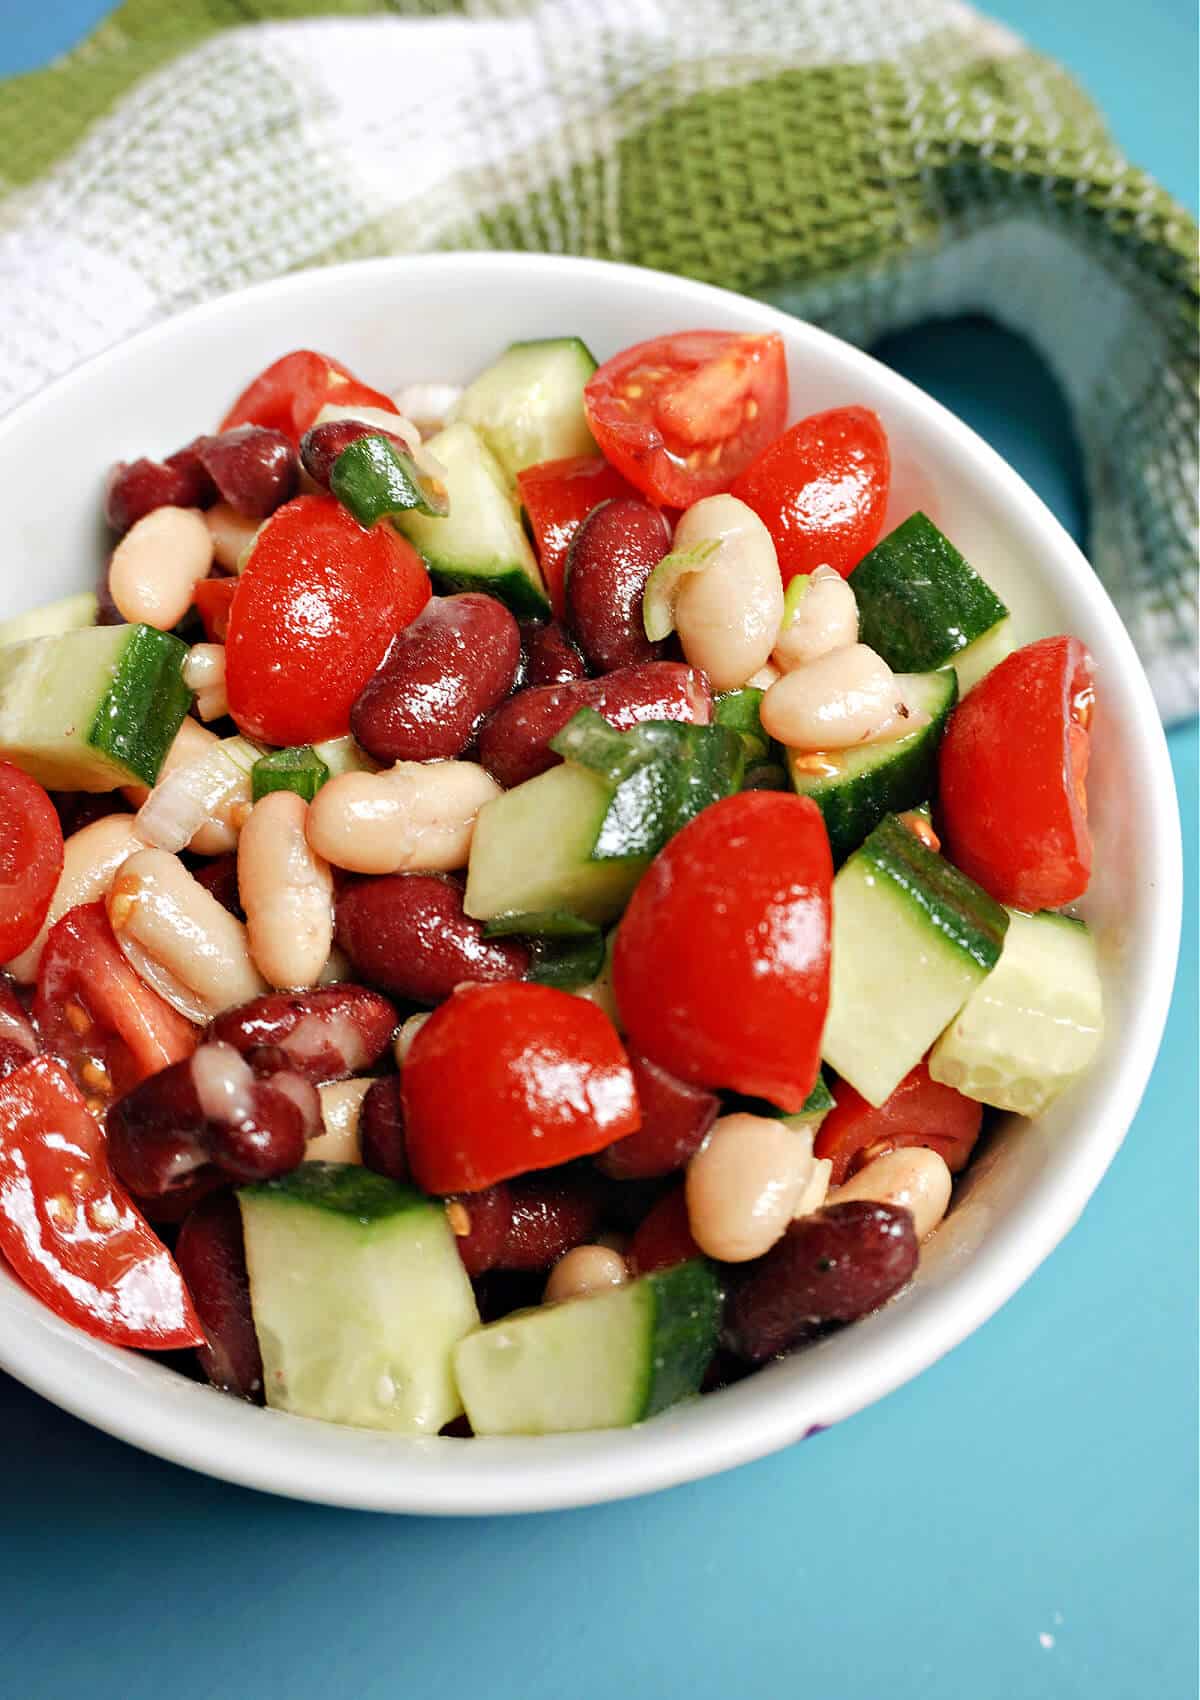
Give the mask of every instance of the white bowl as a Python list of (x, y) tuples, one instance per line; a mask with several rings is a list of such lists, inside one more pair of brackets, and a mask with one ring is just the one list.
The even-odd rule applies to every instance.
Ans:
[(1011, 605), (1023, 640), (1059, 630), (1079, 635), (1095, 655), (1098, 685), (1090, 790), (1096, 873), (1082, 909), (1099, 940), (1109, 1036), (1089, 1076), (1034, 1123), (1013, 1122), (989, 1144), (907, 1290), (876, 1316), (735, 1386), (631, 1430), (533, 1439), (407, 1440), (250, 1408), (130, 1352), (104, 1346), (71, 1329), (0, 1271), (0, 1365), (39, 1393), (102, 1429), (159, 1455), (228, 1480), (313, 1501), (378, 1510), (460, 1514), (557, 1508), (617, 1499), (703, 1476), (767, 1454), (880, 1398), (946, 1353), (1005, 1302), (1072, 1227), (1126, 1134), (1156, 1056), (1172, 987), (1180, 921), (1180, 832), (1165, 740), (1142, 669), (1117, 615), (1079, 550), (1038, 498), (985, 443), (932, 399), (860, 351), (764, 305), (690, 281), (622, 266), (565, 258), (472, 253), (376, 261), (297, 274), (192, 310), (100, 356), (51, 386), (0, 423), (0, 481), (8, 538), (0, 607), (5, 615), (92, 584), (102, 557), (101, 478), (114, 458), (166, 453), (214, 423), (251, 375), (287, 349), (309, 345), (337, 355), (377, 388), (417, 379), (466, 380), (512, 339), (579, 333), (601, 359), (647, 336), (698, 326), (781, 332), (788, 351), (794, 417), (846, 402), (875, 407), (888, 429), (895, 471), (889, 525), (923, 506)]

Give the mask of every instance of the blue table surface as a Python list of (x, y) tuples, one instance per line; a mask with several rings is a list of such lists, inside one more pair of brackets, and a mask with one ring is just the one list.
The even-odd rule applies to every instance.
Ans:
[[(0, 1375), (0, 1453), (8, 1462), (0, 1527), (0, 1689), (24, 1700), (262, 1697), (425, 1695), (444, 1687), (497, 1700), (811, 1697), (815, 1700), (1142, 1700), (1184, 1700), (1195, 1693), (1197, 949), (1196, 884), (1197, 728), (1170, 735), (1188, 858), (1183, 957), (1167, 1037), (1145, 1101), (1127, 1142), (1074, 1233), (994, 1320), (916, 1382), (814, 1442), (718, 1478), (624, 1505), (529, 1518), (444, 1522), (329, 1511), (230, 1488), (142, 1455), (89, 1429)], [(1194, 208), (1196, 16), (1188, 0), (998, 0), (991, 11), (1072, 67), (1108, 112), (1124, 149)], [(996, 329), (975, 323), (932, 327), (891, 340), (884, 357), (971, 422), (1030, 481), (1077, 537), (1083, 533), (1081, 482), (1060, 397), (1030, 351)], [(69, 46), (108, 10), (102, 0), (61, 0), (39, 9), (0, 0), (0, 73), (32, 68)]]

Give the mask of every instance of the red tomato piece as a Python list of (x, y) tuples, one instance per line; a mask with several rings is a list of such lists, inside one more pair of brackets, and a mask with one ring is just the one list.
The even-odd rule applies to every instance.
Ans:
[(192, 1054), (201, 1032), (142, 981), (120, 951), (108, 920), (103, 900), (69, 909), (49, 931), (40, 964), (32, 1013), (45, 1047), (62, 1061), (83, 1087), (91, 1104), (102, 1106), (154, 1073)]
[(349, 732), (351, 708), (397, 632), (414, 618), (432, 594), (428, 574), (415, 548), (386, 524), (365, 531), (332, 495), (303, 495), (280, 507), (260, 531), (231, 604), (226, 645), (226, 676), (230, 711), (243, 733), (277, 745), (293, 745), (339, 737)]
[(0, 962), (8, 961), (27, 949), (37, 935), (46, 916), (63, 864), (63, 835), (58, 814), (44, 787), (9, 761), (0, 761)]
[(617, 929), (613, 963), (614, 990), (631, 1045), (683, 1081), (763, 1098), (791, 1113), (799, 1110), (816, 1080), (821, 1035), (828, 1006), (832, 867), (828, 838), (818, 809), (807, 797), (754, 790), (711, 804), (669, 842), (644, 874)]
[(40, 1057), (0, 1081), (0, 1250), (18, 1278), (59, 1316), (92, 1336), (116, 1345), (161, 1350), (203, 1346), (205, 1337), (176, 1264), (110, 1173), (103, 1133), (74, 1084), (56, 1061)]
[(545, 1169), (597, 1151), (638, 1127), (640, 1113), (630, 1064), (614, 1028), (602, 1011), (586, 1000), (533, 982), (461, 986), (430, 1017), (417, 1034), (402, 1071), (402, 1092), (409, 1164), (416, 1183), (430, 1193), (475, 1192), (531, 1170)]
[(846, 577), (880, 538), (890, 485), (890, 457), (887, 437), (878, 416), (870, 409), (854, 406), (829, 410), (799, 421), (768, 447), (735, 481), (730, 492), (751, 507), (765, 523), (774, 541), (784, 583), (825, 563)]
[(672, 1189), (652, 1207), (634, 1233), (626, 1253), (626, 1262), (632, 1275), (638, 1276), (704, 1256), (691, 1235), (684, 1187), (680, 1185)]
[(237, 399), (218, 427), (221, 433), (242, 425), (249, 424), (280, 430), (296, 445), (325, 405), (368, 406), (394, 413), (398, 411), (389, 397), (360, 382), (344, 365), (328, 356), (309, 350), (297, 350), (281, 357), (258, 375)]
[(197, 583), (193, 595), (193, 602), (203, 624), (209, 642), (225, 643), (227, 636), (230, 611), (239, 580), (232, 577), (221, 578), (209, 577)]
[(824, 1117), (814, 1143), (814, 1156), (832, 1160), (831, 1185), (838, 1186), (872, 1160), (891, 1151), (914, 1146), (930, 1148), (942, 1156), (953, 1173), (965, 1168), (979, 1134), (983, 1115), (982, 1105), (930, 1077), (926, 1064), (922, 1061), (901, 1081), (881, 1107), (874, 1107), (846, 1082), (840, 1080), (836, 1087), (836, 1106)]
[(1079, 898), (1088, 887), (1092, 857), (1085, 787), (1094, 692), (1092, 658), (1080, 641), (1066, 635), (1035, 641), (1005, 658), (969, 692), (953, 713), (939, 752), (940, 829), (947, 857), (999, 901), (1027, 911), (1058, 907)]
[(637, 494), (629, 483), (613, 466), (597, 456), (579, 456), (554, 460), (530, 466), (516, 475), (520, 496), (535, 537), (539, 560), (556, 618), (563, 618), (566, 553), (573, 537), (586, 515), (602, 501)]
[(783, 429), (788, 407), (788, 380), (783, 341), (777, 334), (755, 335), (716, 331), (691, 331), (653, 339), (628, 348), (600, 366), (585, 386), (585, 407), (592, 432), (607, 459), (640, 491), (656, 504), (684, 508), (703, 497), (728, 489), (734, 480)]

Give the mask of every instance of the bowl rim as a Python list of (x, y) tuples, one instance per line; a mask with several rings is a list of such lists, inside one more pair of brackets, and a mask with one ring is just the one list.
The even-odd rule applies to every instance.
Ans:
[[(1115, 609), (1078, 547), (1044, 503), (997, 451), (935, 399), (855, 346), (770, 304), (691, 279), (614, 262), (568, 256), (471, 251), (392, 256), (300, 271), (203, 302), (115, 344), (60, 376), (0, 419), (0, 450), (32, 418), (127, 358), (203, 328), (246, 301), (285, 299), (344, 285), (351, 291), (363, 275), (475, 271), (482, 275), (586, 273), (662, 294), (702, 318), (706, 307), (752, 311), (764, 329), (784, 332), (791, 356), (807, 347), (833, 352), (846, 370), (869, 372), (871, 384), (927, 420), (1026, 521), (1039, 530), (1122, 661), (1122, 688), (1133, 696), (1151, 807), (1145, 849), (1157, 897), (1145, 950), (1157, 967), (1148, 992), (1125, 1024), (1118, 1080), (1101, 1119), (1050, 1186), (1041, 1187), (1017, 1220), (1006, 1220), (947, 1283), (924, 1297), (865, 1352), (874, 1318), (814, 1348), (824, 1361), (821, 1427), (847, 1416), (894, 1390), (952, 1349), (1006, 1303), (1070, 1230), (1120, 1147), (1155, 1062), (1173, 991), (1181, 922), (1182, 856), (1178, 810), (1166, 740), (1145, 674)], [(406, 1467), (397, 1468), (396, 1436), (343, 1428), (244, 1405), (156, 1364), (140, 1375), (123, 1352), (92, 1340), (51, 1314), (34, 1296), (7, 1279), (0, 1283), (0, 1368), (70, 1413), (143, 1450), (226, 1481), (317, 1503), (394, 1512), (465, 1515), (567, 1508), (626, 1498), (713, 1474), (778, 1450), (810, 1431), (811, 1398), (798, 1399), (788, 1386), (757, 1376), (702, 1403), (712, 1417), (690, 1422), (676, 1410), (636, 1429), (506, 1440), (404, 1439)]]

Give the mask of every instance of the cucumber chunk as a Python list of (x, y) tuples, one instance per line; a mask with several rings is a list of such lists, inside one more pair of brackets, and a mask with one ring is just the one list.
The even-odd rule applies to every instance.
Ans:
[(772, 742), (762, 727), (760, 715), (761, 703), (765, 692), (759, 688), (746, 686), (720, 694), (715, 700), (713, 717), (716, 724), (727, 726), (740, 734), (745, 750), (745, 758), (748, 765), (763, 763), (767, 760)]
[(329, 779), (348, 772), (379, 772), (379, 765), (357, 743), (351, 735), (347, 734), (338, 738), (319, 742), (311, 746), (316, 757), (326, 768)]
[(193, 698), (181, 675), (188, 648), (178, 638), (143, 624), (88, 628), (19, 642), (0, 649), (0, 757), (8, 758), (46, 786), (98, 792), (136, 783), (152, 786)]
[(909, 673), (929, 671), (944, 666), (1009, 615), (1006, 607), (943, 533), (919, 510), (883, 539), (861, 561), (848, 578), (859, 607), (861, 641), (878, 652), (895, 671)]
[(498, 596), (518, 615), (547, 615), (549, 604), (541, 574), (521, 521), (517, 501), (496, 458), (471, 424), (462, 421), (449, 425), (427, 444), (445, 469), (449, 512), (443, 517), (411, 511), (394, 515), (393, 523), (419, 550), (441, 590), (484, 591)]
[(894, 816), (889, 815), (839, 871), (834, 881), (830, 1001), (822, 1045), (822, 1058), (873, 1105), (880, 1106), (954, 1018), (980, 982), (996, 967), (1009, 921), (1008, 912), (970, 879), (928, 848)]
[(637, 1423), (698, 1392), (702, 1376), (716, 1348), (721, 1296), (715, 1272), (705, 1261), (695, 1260), (642, 1277), (622, 1288), (512, 1315), (466, 1336), (455, 1352), (455, 1369), (471, 1426), (479, 1435), (538, 1434), (622, 1427)]
[(928, 1061), (931, 1076), (979, 1102), (1026, 1116), (1036, 1115), (1092, 1065), (1103, 1036), (1103, 1004), (1094, 940), (1083, 923), (1049, 911), (1032, 915), (1012, 911), (999, 964), (972, 995), (935, 1045)]
[(566, 762), (486, 803), (477, 818), (471, 846), (464, 903), (467, 915), (480, 920), (521, 913), (563, 910), (600, 926), (618, 916), (650, 859), (643, 855), (595, 862), (591, 854), (613, 798), (613, 786), (598, 774)]
[(937, 751), (950, 714), (959, 696), (954, 669), (899, 677), (904, 703), (926, 718), (916, 730), (901, 738), (840, 751), (816, 752), (786, 751), (788, 774), (795, 792), (813, 798), (824, 818), (835, 864), (843, 861), (887, 815), (913, 807), (936, 792)]
[(516, 342), (466, 389), (452, 411), (452, 418), (473, 425), (482, 435), (510, 481), (524, 468), (544, 461), (599, 453), (587, 423), (583, 394), (586, 383), (596, 369), (596, 361), (579, 337), (568, 337)]
[(54, 636), (94, 626), (98, 607), (95, 592), (86, 591), (39, 606), (0, 622), (0, 646), (40, 637)]
[(311, 801), (319, 789), (330, 777), (330, 769), (310, 744), (276, 750), (257, 759), (251, 771), (252, 798), (255, 803), (273, 790), (293, 790), (306, 801)]
[(951, 664), (958, 680), (958, 696), (962, 697), (1002, 660), (1014, 651), (1017, 644), (1010, 615), (998, 623), (955, 656)]
[(443, 518), (448, 512), (447, 493), (440, 481), (422, 474), (411, 457), (382, 435), (357, 438), (334, 461), (330, 474), (330, 491), (363, 527), (369, 528), (383, 518), (411, 510)]
[(453, 1348), (479, 1323), (474, 1296), (442, 1203), (356, 1165), (309, 1161), (281, 1179), (239, 1190), (254, 1322), (263, 1359), (266, 1400), (274, 1408), (334, 1423), (413, 1434), (433, 1434), (463, 1410), (452, 1368)]

